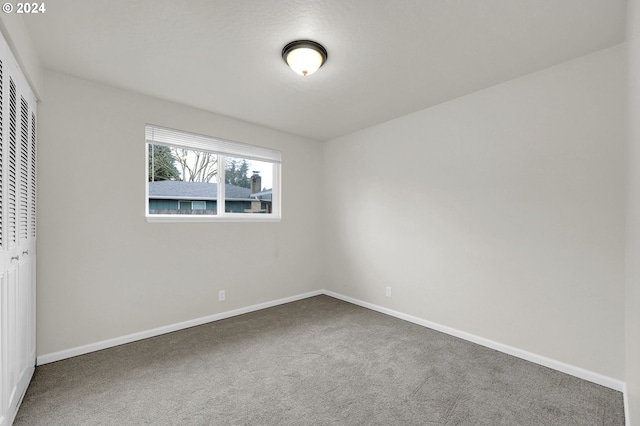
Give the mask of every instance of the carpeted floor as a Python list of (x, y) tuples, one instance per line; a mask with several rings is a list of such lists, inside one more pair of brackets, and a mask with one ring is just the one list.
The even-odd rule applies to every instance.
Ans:
[(444, 425), (618, 425), (625, 425), (622, 393), (410, 323), (325, 296), (318, 296), (300, 301), (38, 367), (15, 421), (15, 425)]

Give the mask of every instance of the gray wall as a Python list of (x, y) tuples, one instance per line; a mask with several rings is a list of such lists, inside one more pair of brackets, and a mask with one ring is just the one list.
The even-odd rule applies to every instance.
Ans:
[[(45, 99), (39, 106), (39, 199), (37, 352), (41, 355), (294, 295), (317, 289), (318, 259), (320, 252), (318, 228), (319, 217), (317, 195), (308, 188), (320, 188), (320, 143), (217, 115), (46, 71), (45, 78)], [(144, 128), (145, 122), (280, 149), (283, 157), (283, 220), (279, 223), (226, 223), (150, 224), (145, 221), (145, 167)], [(218, 302), (218, 292), (226, 289), (226, 302)], [(111, 199), (108, 209), (104, 202)]]
[[(337, 292), (624, 381), (624, 311), (625, 189), (626, 167), (625, 48), (619, 46), (328, 142), (324, 145), (325, 207), (325, 252), (324, 283)], [(385, 297), (385, 286), (392, 286), (392, 298)]]
[(628, 225), (627, 280), (626, 303), (626, 367), (627, 395), (629, 403), (630, 417), (636, 425), (640, 423), (640, 261), (640, 117), (640, 0), (629, 0), (627, 42), (629, 61), (629, 108), (629, 144)]

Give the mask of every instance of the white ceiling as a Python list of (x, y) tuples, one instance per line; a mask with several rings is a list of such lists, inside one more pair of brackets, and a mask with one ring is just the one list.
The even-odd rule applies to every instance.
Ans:
[[(328, 140), (623, 42), (627, 0), (138, 0), (47, 0), (45, 14), (24, 16), (24, 20), (45, 68), (181, 103), (318, 140)], [(325, 45), (329, 56), (326, 65), (310, 77), (300, 77), (287, 68), (280, 55), (283, 46), (294, 39), (311, 39)]]

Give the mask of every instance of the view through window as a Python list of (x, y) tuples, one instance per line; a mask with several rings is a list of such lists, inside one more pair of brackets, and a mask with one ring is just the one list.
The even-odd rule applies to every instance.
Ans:
[(280, 169), (279, 152), (260, 147), (147, 125), (147, 218), (187, 220), (191, 218), (216, 220), (225, 219), (271, 220), (279, 218), (279, 202), (278, 177)]

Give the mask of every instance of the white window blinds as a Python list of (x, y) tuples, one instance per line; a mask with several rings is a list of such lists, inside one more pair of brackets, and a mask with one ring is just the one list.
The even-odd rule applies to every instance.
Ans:
[(145, 129), (147, 143), (156, 145), (175, 146), (209, 152), (232, 157), (240, 157), (250, 159), (275, 163), (281, 163), (281, 152), (273, 149), (232, 141), (216, 138), (209, 136), (146, 124)]

